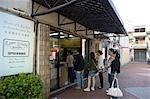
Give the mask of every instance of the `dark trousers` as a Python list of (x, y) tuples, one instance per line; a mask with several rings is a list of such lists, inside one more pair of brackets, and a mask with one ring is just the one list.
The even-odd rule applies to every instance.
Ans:
[(99, 78), (101, 86), (102, 89), (103, 87), (103, 73), (101, 72), (99, 72)]
[(72, 67), (68, 67), (68, 76), (70, 83), (74, 83), (75, 75), (74, 68)]
[(111, 87), (112, 82), (114, 78), (114, 75), (112, 74), (108, 74), (108, 76), (109, 88)]

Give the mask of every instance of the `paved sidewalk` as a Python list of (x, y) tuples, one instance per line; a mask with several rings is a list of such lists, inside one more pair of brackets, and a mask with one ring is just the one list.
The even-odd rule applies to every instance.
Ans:
[[(121, 75), (120, 73), (118, 77), (119, 81), (119, 84), (122, 91), (123, 91), (124, 97), (120, 98), (121, 99), (150, 99), (150, 65), (148, 65), (145, 63), (129, 63), (129, 64), (123, 67), (121, 67)], [(62, 92), (59, 93), (51, 97), (58, 97), (55, 99), (108, 99), (110, 98), (106, 95), (105, 91), (108, 87), (107, 77), (107, 73), (105, 73), (104, 76), (104, 88), (102, 89), (96, 89), (96, 91), (87, 92), (83, 92), (83, 89), (79, 90), (78, 90), (73, 87), (67, 89)], [(97, 77), (97, 85), (98, 87), (99, 80)]]

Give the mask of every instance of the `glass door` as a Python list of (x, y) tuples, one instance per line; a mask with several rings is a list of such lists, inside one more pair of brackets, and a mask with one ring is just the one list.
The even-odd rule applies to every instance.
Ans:
[(68, 68), (66, 65), (67, 51), (70, 50), (71, 50), (73, 54), (77, 49), (81, 48), (81, 39), (78, 37), (76, 37), (72, 35), (57, 31), (53, 30), (52, 29), (50, 35), (49, 33), (50, 40), (49, 38), (50, 50), (50, 56), (49, 60), (51, 76), (50, 86), (51, 90), (50, 88), (51, 91), (58, 89), (67, 85), (71, 83), (69, 81)]
[(50, 90), (52, 91), (59, 88), (59, 32), (51, 30), (51, 33), (49, 34), (50, 40), (49, 38), (50, 50), (50, 55), (49, 59), (50, 69), (50, 76), (51, 74), (50, 79)]

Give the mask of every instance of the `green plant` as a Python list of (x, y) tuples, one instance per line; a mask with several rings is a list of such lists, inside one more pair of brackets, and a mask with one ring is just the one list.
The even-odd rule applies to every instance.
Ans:
[(30, 74), (21, 73), (21, 74), (11, 76), (3, 77), (0, 78), (0, 96), (7, 99), (7, 98), (10, 99), (10, 98), (17, 99), (24, 99), (35, 98), (39, 99), (43, 98), (42, 93), (42, 81), (41, 81), (39, 76), (38, 75)]

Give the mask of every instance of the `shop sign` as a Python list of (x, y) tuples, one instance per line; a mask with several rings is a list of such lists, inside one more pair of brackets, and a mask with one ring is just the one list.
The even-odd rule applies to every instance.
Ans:
[(33, 70), (33, 56), (34, 32), (34, 22), (17, 16), (2, 12), (0, 12), (0, 76), (4, 76), (17, 74), (22, 72), (27, 73), (31, 73)]

